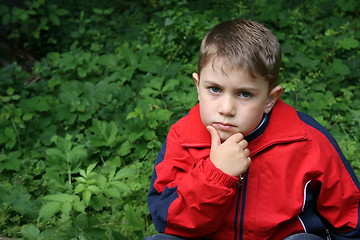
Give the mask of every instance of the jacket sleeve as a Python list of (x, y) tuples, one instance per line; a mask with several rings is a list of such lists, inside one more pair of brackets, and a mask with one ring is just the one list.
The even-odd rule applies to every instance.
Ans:
[(162, 148), (156, 160), (148, 200), (149, 209), (154, 222), (155, 227), (158, 232), (176, 235), (189, 238), (203, 237), (217, 230), (219, 227), (231, 204), (237, 188), (238, 178), (227, 175), (213, 165), (209, 158), (202, 159), (196, 164), (185, 147), (181, 145), (176, 130), (172, 127)]
[(360, 239), (360, 185), (356, 175), (337, 144), (334, 138), (329, 133), (325, 133), (331, 144), (323, 144), (329, 147), (321, 153), (323, 157), (328, 155), (322, 179), (322, 186), (321, 186), (317, 203), (317, 208), (319, 212), (326, 220), (330, 225), (329, 229), (331, 237), (336, 240), (355, 239)]

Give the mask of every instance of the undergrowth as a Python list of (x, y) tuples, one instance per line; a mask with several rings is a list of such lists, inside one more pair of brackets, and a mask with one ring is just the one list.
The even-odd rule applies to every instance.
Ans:
[[(211, 1), (205, 6), (199, 1), (174, 0), (122, 1), (91, 1), (32, 0), (19, 7), (0, 4), (1, 21), (7, 32), (6, 43), (33, 57), (27, 58), (11, 57), (12, 61), (0, 67), (0, 186), (0, 236), (29, 239), (139, 239), (155, 232), (147, 208), (146, 198), (154, 160), (171, 124), (184, 115), (198, 100), (190, 74), (196, 70), (198, 50), (202, 38), (209, 29), (220, 21), (236, 18), (247, 18), (261, 22), (271, 29), (278, 37), (283, 49), (283, 63), (279, 82), (285, 89), (283, 99), (298, 109), (313, 116), (334, 135), (355, 171), (360, 177), (360, 135), (359, 60), (360, 22), (358, 17), (360, 7), (358, 1), (329, 0), (303, 1), (249, 1)], [(33, 62), (31, 70), (23, 65), (26, 60)]]

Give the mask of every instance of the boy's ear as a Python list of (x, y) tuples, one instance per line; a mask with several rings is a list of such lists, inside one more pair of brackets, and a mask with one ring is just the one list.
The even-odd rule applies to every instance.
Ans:
[(192, 76), (193, 79), (196, 85), (198, 94), (199, 94), (199, 75), (197, 73), (193, 73)]
[(268, 96), (264, 111), (265, 113), (269, 113), (282, 93), (283, 92), (283, 88), (280, 86), (275, 86), (270, 92)]
[(193, 79), (196, 85), (198, 86), (199, 82), (199, 75), (197, 73), (193, 73), (192, 76)]

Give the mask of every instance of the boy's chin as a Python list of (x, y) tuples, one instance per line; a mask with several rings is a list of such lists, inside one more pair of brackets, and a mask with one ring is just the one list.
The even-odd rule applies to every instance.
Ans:
[(218, 130), (220, 136), (221, 142), (224, 142), (233, 135), (239, 132), (226, 132)]
[(221, 142), (224, 142), (234, 134), (235, 133), (224, 132), (220, 132), (219, 130), (219, 134), (220, 136)]

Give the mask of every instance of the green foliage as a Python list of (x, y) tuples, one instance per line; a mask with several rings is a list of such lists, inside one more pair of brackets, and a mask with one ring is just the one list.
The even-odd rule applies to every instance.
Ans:
[(24, 1), (25, 8), (22, 8), (17, 6), (9, 7), (5, 4), (0, 4), (0, 14), (2, 23), (9, 26), (8, 40), (23, 41), (26, 48), (30, 48), (36, 54), (40, 52), (36, 49), (40, 49), (46, 44), (56, 44), (57, 42), (55, 38), (51, 36), (44, 38), (43, 36), (53, 28), (59, 27), (61, 23), (61, 19), (69, 14), (68, 10), (61, 8), (55, 3), (43, 0), (35, 0), (31, 1)]
[(210, 1), (206, 6), (200, 1), (172, 0), (126, 1), (94, 1), (30, 0), (22, 7), (10, 7), (0, 3), (1, 23), (10, 30), (8, 39), (19, 41), (39, 57), (31, 72), (26, 72), (16, 63), (0, 67), (0, 193), (0, 236), (34, 239), (140, 239), (155, 232), (148, 213), (146, 200), (154, 160), (171, 124), (184, 115), (198, 100), (190, 73), (196, 71), (198, 49), (204, 33), (218, 22), (234, 18), (249, 18), (264, 23), (278, 36), (283, 48), (283, 65), (279, 82), (285, 89), (283, 100), (312, 115), (335, 136), (358, 176), (360, 176), (359, 147), (360, 107), (359, 84), (360, 40), (358, 14), (359, 4), (357, 0), (343, 1), (284, 1)]

